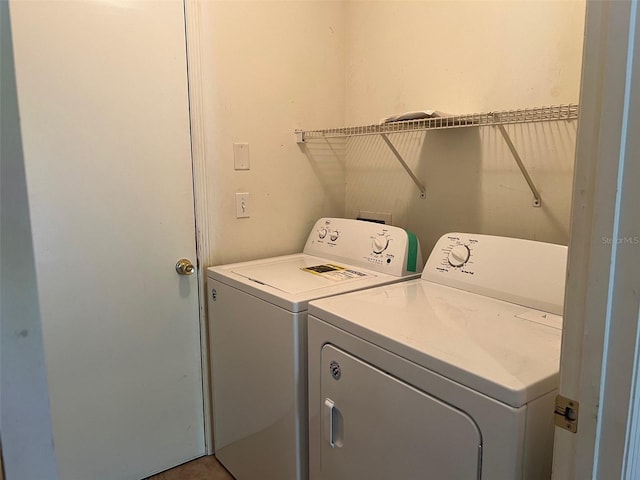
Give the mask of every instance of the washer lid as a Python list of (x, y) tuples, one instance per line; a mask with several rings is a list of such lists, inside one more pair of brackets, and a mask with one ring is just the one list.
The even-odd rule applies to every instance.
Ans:
[(376, 276), (373, 273), (337, 262), (310, 256), (304, 256), (283, 261), (276, 261), (255, 265), (241, 266), (231, 269), (232, 272), (260, 284), (269, 286), (290, 294), (296, 294), (336, 285), (340, 285)]
[(553, 323), (550, 315), (558, 321), (560, 317), (491, 298), (422, 280), (414, 280), (314, 301), (309, 304), (309, 314), (461, 384), (514, 407), (519, 407), (557, 388), (561, 338), (561, 326), (559, 322)]
[(293, 313), (305, 311), (310, 300), (410, 279), (418, 279), (419, 273), (399, 277), (369, 270), (330, 259), (301, 254), (283, 256), (207, 268), (208, 281), (218, 281), (281, 307)]

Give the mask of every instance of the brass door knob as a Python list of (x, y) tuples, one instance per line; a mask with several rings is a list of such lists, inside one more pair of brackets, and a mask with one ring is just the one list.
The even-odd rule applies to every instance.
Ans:
[(179, 260), (176, 264), (175, 268), (178, 274), (183, 275), (191, 275), (195, 272), (195, 268), (192, 263), (188, 259), (184, 258)]

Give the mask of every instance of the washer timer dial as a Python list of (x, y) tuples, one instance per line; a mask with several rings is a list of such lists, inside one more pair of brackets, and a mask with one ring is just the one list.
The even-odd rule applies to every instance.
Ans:
[(468, 261), (470, 256), (470, 252), (469, 248), (465, 245), (455, 245), (451, 250), (448, 255), (448, 261), (451, 266), (456, 267), (460, 267)]
[(374, 253), (379, 254), (386, 250), (389, 244), (389, 239), (386, 237), (377, 237), (373, 240), (373, 244), (372, 246)]

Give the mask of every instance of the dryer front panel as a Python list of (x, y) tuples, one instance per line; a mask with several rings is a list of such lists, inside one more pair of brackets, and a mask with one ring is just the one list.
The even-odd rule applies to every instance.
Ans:
[(321, 403), (322, 412), (321, 441), (314, 444), (320, 444), (320, 477), (324, 480), (385, 479), (396, 478), (409, 480), (429, 478), (440, 479), (480, 479), (482, 439), (478, 427), (469, 415), (411, 386), (332, 345), (328, 344), (322, 348), (321, 363), (320, 397), (314, 400)]

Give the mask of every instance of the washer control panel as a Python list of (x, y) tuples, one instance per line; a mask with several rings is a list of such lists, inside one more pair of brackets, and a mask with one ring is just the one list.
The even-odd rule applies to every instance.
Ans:
[(566, 246), (521, 239), (476, 234), (456, 233), (447, 233), (439, 239), (427, 261), (422, 276), (425, 280), (500, 299), (560, 314), (563, 306), (567, 251)]
[(323, 218), (318, 220), (312, 229), (305, 246), (303, 252), (307, 254), (341, 261), (356, 266), (361, 266), (372, 270), (397, 276), (401, 276), (413, 273), (420, 273), (423, 267), (419, 244), (415, 235), (399, 227), (351, 219), (335, 218)]

